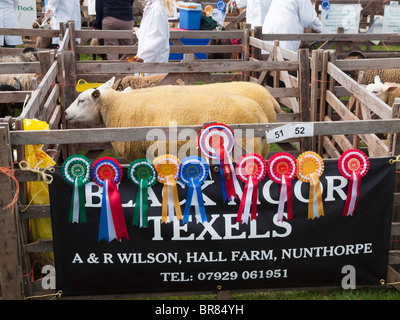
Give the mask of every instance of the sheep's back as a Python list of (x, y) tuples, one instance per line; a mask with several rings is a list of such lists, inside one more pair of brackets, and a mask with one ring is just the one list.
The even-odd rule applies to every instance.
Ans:
[(378, 74), (382, 83), (389, 82), (391, 82), (400, 83), (400, 68), (393, 68), (391, 69), (380, 69), (366, 70), (364, 76), (363, 83), (367, 85), (375, 82), (375, 76)]
[(21, 83), (22, 89), (24, 91), (31, 91), (35, 89), (36, 89), (33, 85), (33, 78), (36, 78), (38, 84), (41, 80), (41, 75), (37, 74), (0, 74), (0, 84), (4, 84), (15, 85), (16, 83), (14, 77), (18, 78)]
[(174, 93), (168, 92), (167, 88), (163, 86), (164, 90), (157, 90), (157, 94), (154, 92), (143, 92), (136, 90), (128, 92), (118, 92), (110, 90), (102, 94), (104, 105), (112, 105), (112, 108), (107, 110), (108, 115), (102, 114), (107, 126), (125, 126), (168, 126), (170, 121), (175, 121), (180, 125), (198, 125), (210, 121), (222, 121), (225, 123), (252, 123), (269, 122), (268, 118), (262, 111), (260, 105), (251, 99), (246, 97), (231, 95), (222, 95), (216, 96), (197, 94), (190, 94)]
[(158, 93), (167, 92), (177, 94), (185, 94), (189, 95), (196, 94), (201, 94), (204, 96), (209, 96), (234, 95), (246, 97), (251, 99), (258, 103), (268, 118), (270, 122), (276, 122), (276, 114), (280, 109), (279, 105), (269, 92), (269, 91), (262, 86), (254, 83), (246, 82), (229, 82), (227, 83), (219, 83), (199, 85), (171, 86), (172, 85), (141, 89), (140, 90), (151, 92), (160, 92)]

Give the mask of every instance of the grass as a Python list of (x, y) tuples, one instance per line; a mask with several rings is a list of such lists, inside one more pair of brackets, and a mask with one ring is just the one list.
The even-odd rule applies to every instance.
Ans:
[(377, 289), (365, 288), (364, 289), (348, 290), (340, 289), (324, 290), (290, 291), (284, 291), (264, 292), (241, 294), (233, 294), (231, 299), (236, 300), (400, 300), (400, 291), (393, 288), (382, 288)]
[[(281, 291), (256, 292), (248, 293), (232, 293), (230, 296), (230, 300), (253, 300), (251, 301), (266, 300), (276, 301), (285, 300), (338, 300), (342, 301), (373, 300), (387, 301), (396, 300), (400, 300), (400, 291), (390, 287), (384, 287), (380, 288), (364, 288), (352, 290), (345, 290), (340, 288), (327, 290), (319, 290), (315, 289), (311, 290)], [(165, 296), (146, 298), (139, 298), (134, 300), (166, 300), (170, 301), (181, 300), (216, 300), (218, 296), (209, 294), (207, 295), (194, 295), (172, 296)]]
[[(386, 45), (371, 45), (370, 47), (370, 51), (398, 51), (400, 50), (400, 46), (392, 45), (388, 45), (384, 44)], [(359, 47), (361, 51), (365, 51), (367, 48), (367, 46), (363, 44), (358, 44), (358, 48)], [(351, 50), (351, 48), (345, 45), (343, 47), (344, 50)], [(332, 46), (331, 50), (332, 49), (335, 50), (336, 48), (336, 46)], [(317, 47), (319, 47), (318, 45)]]

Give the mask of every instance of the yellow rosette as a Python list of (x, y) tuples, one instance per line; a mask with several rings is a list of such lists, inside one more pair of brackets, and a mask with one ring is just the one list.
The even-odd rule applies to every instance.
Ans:
[(324, 163), (321, 157), (315, 152), (308, 151), (301, 154), (297, 159), (297, 165), (298, 169), (297, 176), (299, 180), (310, 183), (309, 197), (308, 214), (308, 219), (312, 219), (317, 218), (324, 215), (324, 210), (323, 206), (321, 189), (319, 177), (321, 176), (324, 170)]
[(162, 195), (162, 223), (167, 223), (173, 220), (175, 210), (176, 216), (178, 221), (183, 219), (180, 206), (176, 182), (178, 178), (179, 168), (180, 164), (180, 160), (176, 157), (167, 153), (166, 155), (161, 156), (154, 159), (153, 162), (154, 167), (157, 172), (158, 176), (157, 177), (159, 182), (164, 184)]

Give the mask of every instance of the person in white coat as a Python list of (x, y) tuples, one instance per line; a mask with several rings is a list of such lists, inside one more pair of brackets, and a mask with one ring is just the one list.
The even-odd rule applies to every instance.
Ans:
[(139, 62), (145, 62), (167, 63), (169, 59), (169, 36), (170, 36), (168, 20), (168, 14), (173, 8), (173, 0), (148, 0), (144, 8), (140, 28), (134, 28), (134, 32), (138, 39), (138, 51), (134, 61)]
[[(16, 12), (17, 7), (19, 2), (18, 0), (0, 0), (0, 28), (19, 28)], [(0, 46), (14, 47), (14, 46), (23, 44), (22, 37), (20, 36), (0, 35)]]
[[(318, 17), (316, 12), (310, 0), (273, 0), (263, 23), (262, 32), (264, 34), (301, 34), (304, 32), (304, 28), (311, 28), (318, 32), (322, 32), (322, 24)], [(279, 41), (279, 47), (297, 52), (301, 41)]]
[(236, 7), (241, 8), (246, 8), (246, 23), (250, 24), (252, 29), (257, 26), (262, 27), (265, 18), (269, 10), (272, 0), (229, 0), (228, 5), (238, 6)]
[[(75, 30), (81, 30), (81, 18), (80, 5), (79, 0), (48, 0), (45, 17), (51, 18), (51, 28), (54, 30), (59, 30), (60, 26), (60, 22), (75, 21)], [(59, 38), (55, 36), (52, 40), (53, 47), (57, 47), (59, 43)], [(79, 44), (80, 39), (76, 39)]]

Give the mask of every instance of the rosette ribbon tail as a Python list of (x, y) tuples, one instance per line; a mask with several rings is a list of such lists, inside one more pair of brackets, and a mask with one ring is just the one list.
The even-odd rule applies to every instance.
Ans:
[(291, 179), (286, 175), (282, 175), (281, 181), (282, 179), (282, 181), (280, 189), (280, 194), (278, 208), (278, 216), (277, 220), (281, 222), (283, 221), (285, 202), (287, 203), (287, 220), (293, 220), (292, 201)]
[(71, 199), (70, 213), (69, 218), (69, 222), (76, 223), (86, 223), (86, 219), (85, 198), (84, 191), (85, 189), (84, 184), (80, 179), (76, 178), (74, 184), (73, 191)]
[(190, 210), (192, 204), (195, 208), (195, 215), (197, 223), (201, 222), (203, 223), (208, 221), (206, 215), (203, 197), (200, 183), (199, 183), (198, 179), (191, 178), (191, 183), (189, 186), (183, 217), (183, 224), (187, 224), (189, 220)]
[(232, 198), (236, 198), (237, 193), (235, 187), (235, 181), (236, 177), (234, 168), (229, 156), (224, 147), (216, 148), (216, 153), (218, 158), (220, 171), (221, 175), (221, 180), (223, 199), (224, 204), (228, 198), (230, 201)]
[(108, 184), (106, 183), (107, 179), (104, 183), (102, 198), (101, 204), (100, 221), (98, 238), (98, 242), (104, 239), (108, 242), (116, 238), (115, 235), (115, 231), (113, 223), (111, 214), (111, 210), (109, 208), (109, 203), (107, 193), (107, 188)]
[(113, 179), (104, 179), (104, 185), (100, 218), (100, 225), (99, 230), (98, 241), (104, 239), (109, 242), (116, 238), (119, 242), (123, 238), (129, 239), (127, 229), (123, 212), (121, 200), (119, 192), (116, 184)]
[(166, 175), (166, 183), (164, 183), (163, 190), (162, 213), (162, 218), (161, 223), (167, 223), (173, 219), (174, 215), (174, 208), (176, 215), (178, 221), (183, 219), (181, 210), (180, 206), (176, 182), (172, 175)]
[(287, 220), (292, 220), (293, 218), (293, 217), (292, 192), (291, 180), (289, 177), (285, 176), (286, 185), (287, 189)]
[(142, 179), (141, 178), (136, 198), (135, 205), (134, 214), (133, 218), (132, 225), (147, 228), (148, 226), (148, 188), (147, 181)]
[(352, 172), (352, 175), (349, 180), (349, 185), (347, 193), (347, 196), (342, 216), (352, 216), (354, 212), (356, 205), (358, 201), (360, 190), (361, 180), (361, 176), (359, 172), (358, 171), (356, 172)]
[(309, 202), (308, 209), (308, 219), (312, 219), (317, 218), (324, 215), (324, 212), (322, 200), (322, 196), (319, 177), (316, 173), (309, 174), (310, 178)]
[(117, 238), (118, 242), (121, 238), (125, 238), (129, 240), (125, 219), (122, 206), (120, 195), (117, 185), (113, 179), (109, 179), (111, 180), (107, 180), (109, 185), (109, 193), (110, 205), (114, 224)]
[(258, 192), (258, 181), (256, 177), (255, 176), (251, 176), (251, 178), (253, 185), (252, 199), (251, 212), (251, 220), (256, 220), (257, 216), (257, 210)]
[(243, 192), (242, 198), (239, 207), (238, 213), (236, 221), (243, 223), (248, 224), (250, 216), (251, 211), (251, 220), (256, 219), (257, 209), (258, 187), (258, 182), (255, 176), (250, 176), (246, 182)]

